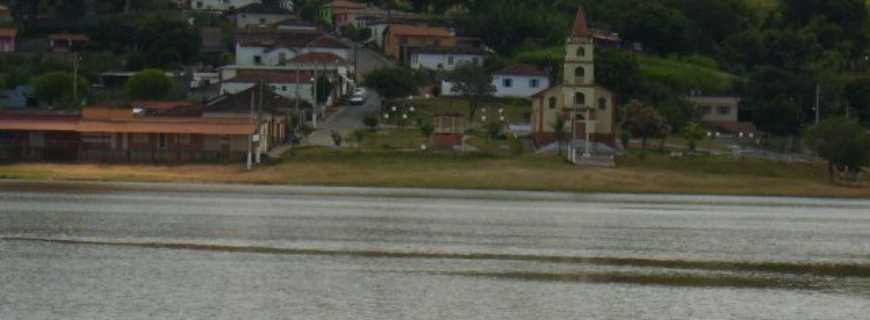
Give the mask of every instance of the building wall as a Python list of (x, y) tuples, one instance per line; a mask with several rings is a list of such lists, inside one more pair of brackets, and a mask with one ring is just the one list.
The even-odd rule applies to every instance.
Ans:
[(456, 37), (424, 36), (407, 36), (390, 33), (387, 37), (384, 47), (385, 53), (390, 56), (396, 58), (401, 58), (401, 47), (456, 47)]
[(695, 105), (704, 122), (716, 123), (719, 122), (739, 122), (739, 98), (733, 97), (688, 97), (687, 100)]
[(15, 38), (11, 37), (0, 37), (0, 52), (7, 53), (14, 52), (16, 51), (15, 42)]
[(376, 24), (368, 27), (371, 31), (372, 38), (379, 48), (384, 48), (385, 42), (385, 32), (387, 29), (388, 24)]
[(246, 13), (239, 13), (235, 15), (235, 20), (237, 28), (245, 28), (249, 26), (256, 26), (276, 23), (281, 21), (290, 17), (290, 14), (268, 14)]
[(258, 0), (191, 0), (190, 4), (192, 9), (197, 10), (213, 10), (224, 11), (228, 10), (242, 7), (254, 3), (258, 3), (262, 1)]
[[(496, 88), (496, 92), (494, 95), (498, 97), (509, 97), (528, 98), (537, 93), (549, 87), (549, 78), (545, 76), (524, 76), (502, 75), (495, 75), (493, 83)], [(508, 87), (505, 82), (510, 80), (512, 86)], [(531, 82), (535, 81), (536, 85)]]
[[(575, 104), (574, 99), (575, 93), (580, 92), (584, 94), (586, 98), (585, 105), (595, 108), (591, 113), (591, 119), (599, 121), (596, 126), (594, 132), (600, 134), (614, 134), (615, 106), (616, 101), (614, 95), (610, 92), (597, 87), (577, 87), (561, 86), (551, 90), (549, 90), (540, 97), (535, 97), (532, 102), (532, 106), (531, 125), (533, 133), (550, 133), (554, 132), (553, 124), (555, 123), (558, 116), (567, 116), (566, 112)], [(555, 107), (553, 108), (550, 103), (551, 99), (555, 99)], [(599, 103), (603, 98), (605, 103), (603, 109)]]
[[(272, 86), (275, 93), (284, 97), (291, 99), (295, 99), (297, 95), (297, 88), (296, 84), (290, 83), (271, 83), (270, 86)], [(224, 94), (235, 94), (248, 89), (255, 85), (251, 83), (223, 82), (221, 86), (221, 92)], [(313, 88), (311, 84), (306, 83), (298, 85), (298, 96), (304, 101), (314, 104)]]
[(452, 71), (459, 65), (466, 63), (482, 63), (485, 58), (481, 55), (457, 54), (415, 54), (411, 56), (410, 65), (412, 69), (420, 69), (439, 70)]
[(298, 55), (311, 52), (330, 53), (334, 54), (348, 61), (352, 60), (352, 51), (349, 49), (327, 48), (277, 48), (269, 49), (262, 47), (246, 47), (237, 45), (236, 50), (236, 65), (246, 66), (257, 65), (256, 58), (259, 55), (261, 63), (258, 65), (275, 66), (282, 65), (282, 56), (285, 63)]

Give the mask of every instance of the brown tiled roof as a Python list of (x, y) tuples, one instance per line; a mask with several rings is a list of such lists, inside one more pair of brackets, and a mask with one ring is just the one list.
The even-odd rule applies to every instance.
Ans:
[(347, 64), (348, 62), (343, 58), (332, 53), (324, 52), (310, 52), (295, 57), (289, 61), (290, 63), (311, 64)]
[(242, 46), (276, 47), (295, 48), (301, 48), (306, 46), (324, 48), (349, 49), (347, 45), (332, 36), (326, 35), (318, 31), (296, 31), (292, 32), (284, 31), (258, 31), (254, 32), (241, 32), (237, 34), (237, 39)]
[(757, 129), (753, 123), (749, 122), (742, 122), (729, 121), (725, 122), (713, 122), (711, 123), (715, 128), (725, 132), (734, 134), (741, 133), (747, 134), (752, 133), (756, 133)]
[(80, 132), (95, 133), (154, 133), (177, 134), (234, 135), (246, 135), (253, 134), (256, 130), (256, 125), (247, 120), (227, 121), (217, 121), (201, 119), (180, 118), (182, 119), (161, 119), (160, 121), (144, 120), (120, 121), (102, 121), (84, 120), (79, 123), (76, 131)]
[(250, 70), (238, 70), (236, 77), (223, 81), (229, 83), (255, 83), (260, 81), (264, 81), (267, 83), (312, 83), (311, 79), (313, 76), (313, 72), (307, 71), (298, 72), (294, 71)]
[(79, 41), (83, 42), (90, 41), (90, 38), (86, 35), (82, 34), (62, 33), (55, 33), (57, 34), (53, 34), (49, 35), (49, 39), (54, 40), (62, 40)]
[(15, 28), (0, 28), (0, 37), (15, 37), (17, 33), (17, 29)]
[(573, 36), (578, 37), (584, 37), (589, 35), (589, 31), (585, 11), (582, 6), (578, 7), (574, 24), (573, 31)]
[(482, 56), (488, 54), (485, 50), (477, 48), (469, 47), (423, 47), (419, 48), (412, 48), (408, 50), (410, 54), (454, 54), (458, 55), (462, 54), (469, 55), (480, 55)]
[(524, 64), (518, 64), (516, 65), (509, 66), (494, 73), (496, 75), (504, 75), (527, 76), (549, 76), (546, 72), (535, 67), (530, 65)]
[(429, 27), (409, 25), (393, 24), (389, 26), (389, 32), (394, 35), (411, 36), (443, 37), (451, 37), (450, 31), (444, 27)]
[(43, 115), (34, 115), (8, 114), (0, 113), (0, 130), (27, 130), (50, 131), (75, 131), (79, 120), (79, 116)]
[(263, 92), (262, 110), (269, 112), (280, 112), (281, 110), (295, 105), (295, 100), (289, 99), (274, 93), (271, 87), (267, 86), (261, 89), (259, 84), (253, 87), (235, 94), (221, 96), (207, 103), (204, 113), (224, 113), (247, 114), (251, 112), (251, 107), (252, 97), (255, 104), (259, 105), (260, 92)]
[(359, 9), (363, 9), (367, 7), (366, 5), (346, 0), (334, 0), (324, 6), (326, 6), (334, 8), (344, 8)]

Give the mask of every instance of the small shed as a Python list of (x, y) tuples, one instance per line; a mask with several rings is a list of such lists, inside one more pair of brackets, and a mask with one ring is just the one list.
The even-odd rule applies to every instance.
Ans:
[(435, 148), (446, 149), (452, 149), (456, 147), (462, 146), (465, 132), (467, 125), (466, 117), (462, 114), (458, 113), (446, 113), (446, 114), (433, 115), (433, 122), (434, 130), (432, 139), (432, 143)]

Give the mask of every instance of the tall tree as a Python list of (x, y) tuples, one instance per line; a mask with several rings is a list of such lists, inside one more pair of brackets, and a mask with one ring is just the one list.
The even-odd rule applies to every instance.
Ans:
[(819, 155), (828, 162), (829, 177), (833, 183), (835, 179), (835, 170), (850, 172), (860, 172), (864, 166), (870, 164), (870, 136), (865, 128), (856, 121), (840, 117), (828, 119), (813, 127), (805, 133), (805, 140)]
[(161, 70), (153, 69), (147, 69), (138, 73), (128, 80), (126, 87), (127, 94), (132, 99), (157, 100), (164, 99), (169, 93), (173, 86), (172, 80)]
[(452, 85), (451, 91), (460, 95), (466, 99), (469, 105), (469, 120), (473, 120), (476, 113), (486, 98), (490, 97), (497, 91), (493, 83), (493, 75), (482, 67), (476, 64), (463, 64), (448, 74), (448, 80)]
[(623, 123), (623, 128), (630, 131), (633, 136), (641, 139), (641, 158), (645, 157), (647, 148), (648, 139), (664, 135), (664, 132), (671, 130), (666, 121), (656, 110), (652, 105), (645, 104), (636, 100), (629, 103), (627, 106), (626, 118)]

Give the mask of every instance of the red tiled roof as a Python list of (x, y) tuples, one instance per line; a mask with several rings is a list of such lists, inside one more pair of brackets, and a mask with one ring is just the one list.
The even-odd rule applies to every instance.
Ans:
[(394, 35), (415, 36), (442, 37), (451, 37), (450, 31), (444, 27), (428, 27), (408, 25), (393, 24), (389, 26), (389, 32)]
[(15, 28), (0, 28), (0, 37), (15, 37), (17, 33), (17, 29)]
[(340, 8), (361, 9), (365, 9), (367, 6), (363, 4), (357, 3), (352, 1), (344, 0), (335, 0), (325, 5), (326, 6), (334, 8)]
[(171, 109), (179, 107), (188, 107), (193, 106), (193, 103), (189, 101), (136, 101), (131, 104), (135, 107), (140, 108), (159, 109), (164, 110)]
[(239, 70), (236, 77), (223, 81), (229, 83), (255, 83), (260, 81), (264, 81), (268, 83), (312, 83), (311, 79), (313, 76), (313, 72), (307, 71), (298, 72), (294, 71), (277, 71), (255, 70)]
[(346, 49), (350, 48), (346, 44), (331, 36), (326, 35), (318, 31), (296, 31), (292, 32), (284, 31), (260, 31), (258, 32), (240, 32), (236, 36), (240, 45), (245, 46), (274, 47), (294, 48), (311, 47)]
[(83, 34), (60, 33), (55, 33), (57, 34), (53, 34), (49, 35), (49, 39), (54, 40), (60, 40), (81, 41), (83, 42), (90, 41), (89, 37)]
[(97, 133), (154, 133), (177, 134), (233, 135), (246, 135), (253, 134), (256, 130), (256, 124), (250, 122), (246, 120), (242, 121), (224, 121), (220, 122), (197, 119), (184, 118), (179, 120), (165, 119), (159, 121), (138, 120), (126, 121), (97, 121), (85, 120), (80, 122), (76, 131), (80, 132)]
[(295, 57), (288, 62), (293, 63), (304, 63), (329, 64), (347, 64), (347, 61), (341, 57), (332, 53), (320, 52), (309, 52)]
[(519, 64), (515, 65), (509, 66), (493, 74), (498, 75), (504, 75), (527, 76), (549, 76), (546, 72), (535, 67), (530, 65), (524, 64)]
[(41, 115), (7, 114), (0, 113), (0, 130), (28, 130), (51, 131), (75, 131), (79, 120), (79, 116)]
[(582, 6), (578, 7), (575, 20), (573, 31), (573, 36), (578, 37), (584, 37), (589, 35), (589, 31), (586, 17), (585, 12)]

